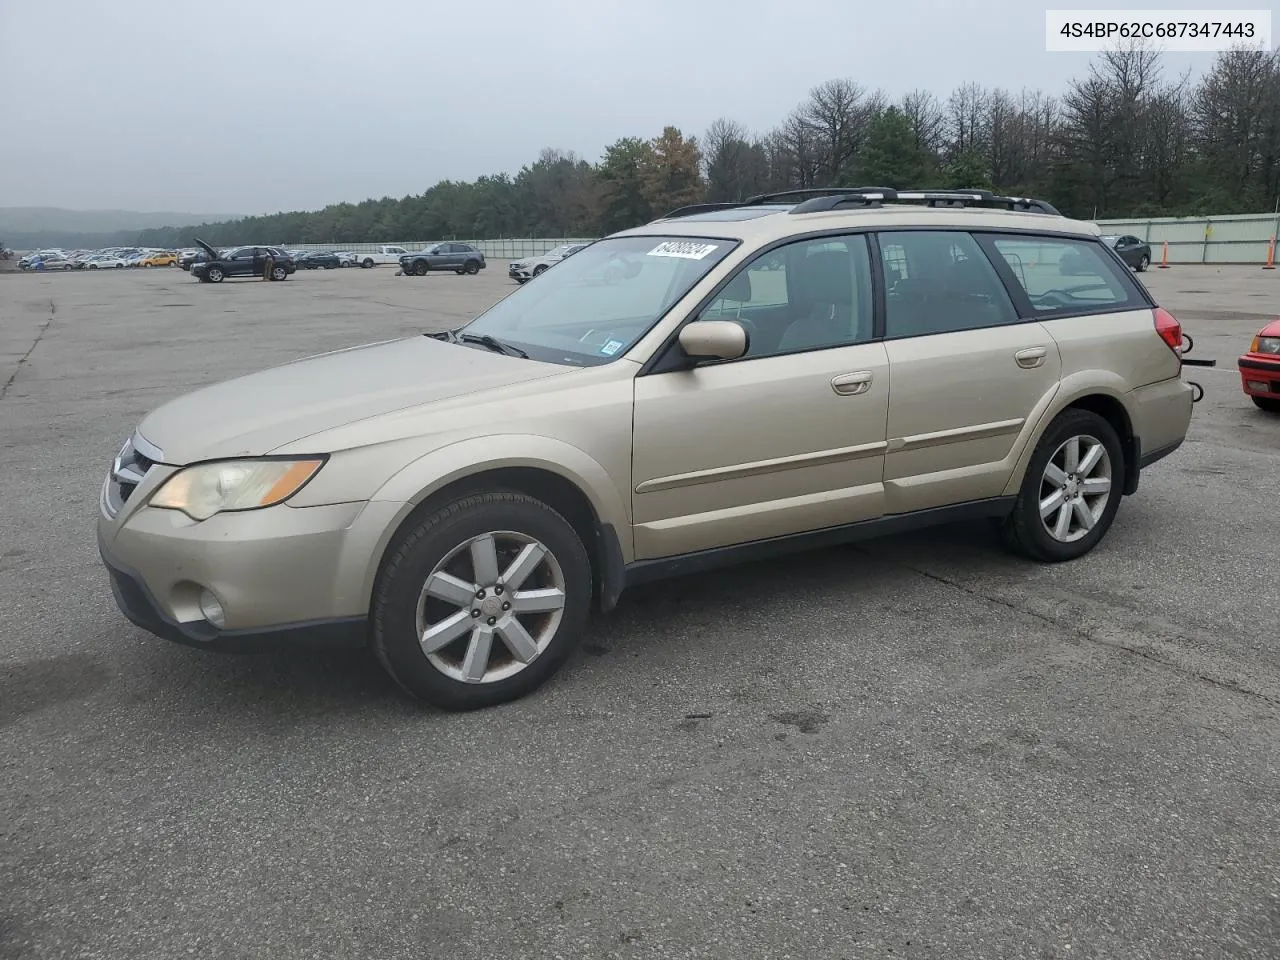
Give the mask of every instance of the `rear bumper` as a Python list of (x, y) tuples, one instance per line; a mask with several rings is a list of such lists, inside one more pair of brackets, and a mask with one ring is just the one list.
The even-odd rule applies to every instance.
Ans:
[(1267, 355), (1257, 354), (1249, 354), (1238, 358), (1238, 367), (1241, 378), (1241, 386), (1246, 395), (1280, 399), (1280, 358), (1273, 359)]

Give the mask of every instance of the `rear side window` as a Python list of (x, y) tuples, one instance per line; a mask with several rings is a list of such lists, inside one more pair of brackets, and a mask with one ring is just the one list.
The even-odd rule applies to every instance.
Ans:
[(886, 337), (891, 339), (943, 333), (1018, 323), (1020, 318), (998, 274), (974, 237), (967, 233), (955, 231), (904, 231), (878, 234), (886, 295), (885, 300)]
[(1014, 280), (1027, 299), (1031, 316), (1119, 311), (1144, 308), (1149, 305), (1124, 265), (1118, 262), (1097, 241), (1057, 237), (1036, 237), (987, 234), (982, 238), (992, 255), (1007, 264)]

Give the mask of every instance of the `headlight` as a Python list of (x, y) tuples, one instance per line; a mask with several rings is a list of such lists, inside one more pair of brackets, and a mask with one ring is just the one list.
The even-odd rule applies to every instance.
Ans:
[(1251, 352), (1265, 354), (1280, 355), (1280, 337), (1255, 337), (1251, 346)]
[(168, 479), (150, 500), (150, 506), (180, 510), (193, 519), (201, 521), (221, 512), (251, 510), (275, 505), (287, 499), (304, 486), (316, 474), (324, 462), (322, 458), (300, 460), (276, 459), (231, 460), (207, 463), (185, 468)]

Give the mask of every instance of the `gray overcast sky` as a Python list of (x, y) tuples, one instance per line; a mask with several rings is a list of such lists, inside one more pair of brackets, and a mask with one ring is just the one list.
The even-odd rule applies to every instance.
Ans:
[[(298, 0), (143, 3), (88, 0), (0, 0), (0, 205), (246, 213), (318, 208), (326, 203), (420, 192), (438, 180), (517, 170), (547, 145), (573, 151), (593, 162), (620, 135), (654, 136), (668, 123), (699, 135), (715, 117), (726, 114), (759, 131), (768, 130), (823, 80), (844, 76), (896, 96), (919, 86), (944, 96), (963, 82), (1057, 92), (1087, 70), (1089, 55), (1044, 52), (1044, 8), (1272, 8), (1274, 29), (1280, 28), (1273, 4), (1212, 2), (1042, 3), (1025, 0), (900, 0), (873, 4), (848, 0), (498, 0)], [(1169, 71), (1204, 70), (1213, 54), (1169, 55)]]

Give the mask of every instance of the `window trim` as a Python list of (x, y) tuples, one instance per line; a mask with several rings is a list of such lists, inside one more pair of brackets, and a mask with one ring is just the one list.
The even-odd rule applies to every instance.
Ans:
[(1012, 231), (989, 229), (971, 231), (1003, 280), (1020, 315), (1025, 321), (1034, 322), (1130, 312), (1155, 308), (1156, 304), (1147, 289), (1134, 278), (1128, 265), (1113, 248), (1107, 245), (1099, 236), (1089, 237), (1055, 235), (1053, 240), (1093, 244), (1104, 260), (1110, 263), (1113, 278), (1131, 295), (1133, 303), (1111, 303), (1094, 307), (1065, 307), (1052, 311), (1037, 311), (1032, 304), (1026, 290), (1018, 280), (1007, 260), (994, 244), (997, 239), (1012, 235)]
[[(883, 314), (879, 308), (884, 291), (876, 292), (881, 285), (875, 273), (876, 254), (873, 229), (866, 227), (820, 230), (786, 236), (757, 248), (748, 259), (732, 268), (713, 289), (696, 303), (642, 365), (637, 377), (684, 371), (691, 369), (754, 361), (873, 344), (883, 340)], [(867, 246), (868, 264), (871, 277), (872, 337), (859, 342), (807, 348), (754, 356), (744, 356), (729, 360), (701, 361), (691, 368), (679, 354), (678, 337), (683, 328), (697, 319), (737, 277), (740, 271), (745, 270), (764, 256), (780, 248), (799, 243), (862, 235)]]

